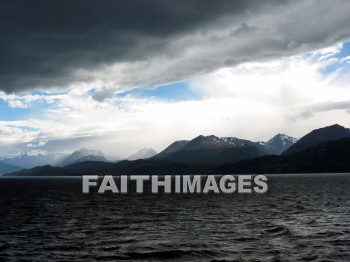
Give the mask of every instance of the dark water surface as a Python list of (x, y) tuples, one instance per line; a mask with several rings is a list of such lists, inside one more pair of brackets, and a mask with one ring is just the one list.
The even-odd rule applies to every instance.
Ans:
[(157, 194), (129, 195), (109, 194), (101, 195), (94, 193), (87, 195), (81, 194), (81, 180), (76, 178), (0, 178), (0, 261), (49, 261), (53, 260), (66, 261), (117, 261), (121, 260), (160, 261), (166, 260), (175, 261), (338, 261), (350, 261), (350, 175), (297, 175), (269, 176), (269, 191), (265, 194), (222, 194), (197, 195)]

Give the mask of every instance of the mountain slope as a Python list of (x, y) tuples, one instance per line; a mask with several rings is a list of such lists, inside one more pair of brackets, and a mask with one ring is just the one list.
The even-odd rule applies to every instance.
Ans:
[(283, 151), (282, 155), (288, 155), (299, 152), (325, 142), (346, 138), (350, 137), (350, 129), (342, 127), (342, 126), (336, 124), (331, 126), (326, 127), (314, 130), (304, 136), (292, 146), (284, 152)]
[(1, 161), (0, 162), (0, 176), (4, 174), (18, 171), (22, 169), (21, 167), (16, 166), (5, 163)]
[(99, 156), (89, 155), (87, 156), (85, 156), (74, 161), (71, 161), (69, 164), (69, 165), (83, 162), (88, 162), (86, 161), (90, 162), (92, 161), (95, 162), (111, 162), (103, 156)]
[(174, 142), (170, 145), (164, 150), (160, 153), (165, 154), (167, 154), (175, 152), (180, 150), (186, 146), (186, 144), (190, 141), (186, 140), (179, 140)]
[(154, 149), (150, 148), (145, 148), (141, 149), (127, 158), (128, 160), (132, 160), (145, 159), (155, 156), (157, 153)]

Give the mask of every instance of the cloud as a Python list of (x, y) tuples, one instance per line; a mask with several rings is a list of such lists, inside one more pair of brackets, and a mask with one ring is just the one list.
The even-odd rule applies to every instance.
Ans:
[[(168, 1), (158, 0), (150, 2), (146, 1), (83, 1), (18, 1), (2, 1), (0, 5), (0, 89), (8, 93), (34, 89), (63, 88), (88, 84), (93, 87), (97, 81), (102, 86), (109, 85), (117, 87), (129, 88), (137, 86), (151, 86), (180, 81), (212, 72), (224, 66), (233, 66), (244, 62), (288, 56), (312, 49), (334, 44), (350, 37), (350, 5), (345, 1), (282, 1), (278, 0), (258, 1), (214, 1), (192, 0)], [(97, 100), (104, 101), (107, 91), (94, 95)]]
[[(316, 114), (324, 112), (328, 112), (338, 110), (336, 111), (345, 112), (349, 112), (350, 110), (350, 100), (343, 100), (341, 101), (317, 102), (316, 102), (300, 107), (297, 112), (292, 113), (287, 117), (292, 121), (297, 121), (301, 119), (312, 119), (315, 115)], [(349, 96), (344, 98), (349, 99)]]
[(22, 142), (29, 142), (35, 140), (39, 134), (40, 133), (36, 130), (30, 130), (26, 129), (19, 125), (16, 125), (20, 123), (17, 121), (9, 122), (11, 121), (0, 121), (0, 132), (1, 142), (5, 144), (10, 144)]
[(29, 105), (23, 102), (22, 100), (16, 99), (17, 100), (12, 100), (8, 101), (8, 105), (13, 108), (29, 108)]
[(34, 156), (43, 155), (47, 155), (48, 153), (47, 151), (41, 150), (35, 149), (37, 150), (32, 150), (26, 153), (30, 156)]
[[(128, 93), (122, 96), (114, 95), (115, 90), (110, 87), (92, 89), (87, 86), (80, 86), (61, 93), (49, 93), (33, 95), (3, 95), (6, 101), (21, 99), (27, 103), (34, 101), (46, 101), (48, 105), (42, 109), (40, 116), (13, 121), (0, 121), (0, 142), (1, 154), (14, 154), (18, 150), (29, 153), (39, 142), (48, 141), (39, 148), (49, 153), (75, 150), (84, 147), (98, 149), (109, 155), (127, 156), (144, 147), (152, 147), (159, 152), (175, 140), (190, 139), (201, 134), (205, 135), (232, 136), (254, 140), (267, 140), (277, 133), (282, 132), (292, 136), (299, 137), (316, 128), (337, 123), (348, 127), (350, 107), (349, 74), (342, 76), (342, 68), (347, 66), (342, 60), (343, 45), (338, 44), (333, 47), (295, 56), (267, 61), (244, 63), (233, 68), (229, 67), (217, 70), (205, 76), (194, 79), (186, 83), (187, 88), (200, 95), (201, 99), (185, 100), (170, 100), (153, 97), (136, 96)], [(102, 103), (92, 96), (107, 89), (114, 91), (112, 96), (106, 96)], [(339, 70), (324, 74), (323, 69), (334, 63)]]
[(102, 90), (98, 90), (93, 93), (92, 98), (97, 101), (100, 102), (102, 102), (106, 100), (107, 99), (111, 99), (115, 95), (115, 91), (113, 89), (105, 88), (100, 89)]
[(41, 147), (45, 146), (47, 142), (45, 141), (37, 141), (39, 142), (31, 143), (27, 144), (26, 146), (30, 148), (34, 148)]
[(245, 22), (241, 23), (239, 27), (231, 33), (233, 34), (231, 35), (236, 35), (245, 34), (250, 32), (256, 29), (252, 27), (251, 27), (245, 23), (243, 23)]

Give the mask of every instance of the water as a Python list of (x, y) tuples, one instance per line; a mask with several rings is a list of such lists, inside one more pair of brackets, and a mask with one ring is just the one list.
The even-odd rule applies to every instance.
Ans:
[(265, 194), (176, 195), (130, 194), (126, 195), (112, 194), (99, 195), (94, 193), (87, 195), (81, 194), (81, 180), (73, 178), (54, 178), (50, 179), (28, 178), (0, 178), (0, 261), (17, 261), (21, 260), (38, 261), (58, 260), (63, 261), (94, 261), (98, 260), (109, 261), (129, 260), (152, 261), (324, 261), (350, 261), (350, 175), (330, 175), (313, 175), (273, 176), (269, 177), (269, 191)]

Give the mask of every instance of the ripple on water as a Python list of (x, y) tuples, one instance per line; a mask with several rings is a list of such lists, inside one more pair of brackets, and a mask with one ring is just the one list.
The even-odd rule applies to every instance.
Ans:
[(74, 260), (95, 261), (139, 260), (144, 261), (196, 261), (200, 260), (209, 261), (350, 261), (350, 176), (315, 176), (311, 178), (272, 177), (269, 181), (270, 191), (264, 195), (211, 195), (143, 195), (81, 194), (80, 180), (15, 180), (0, 180), (0, 261), (40, 260), (47, 261), (70, 261)]

